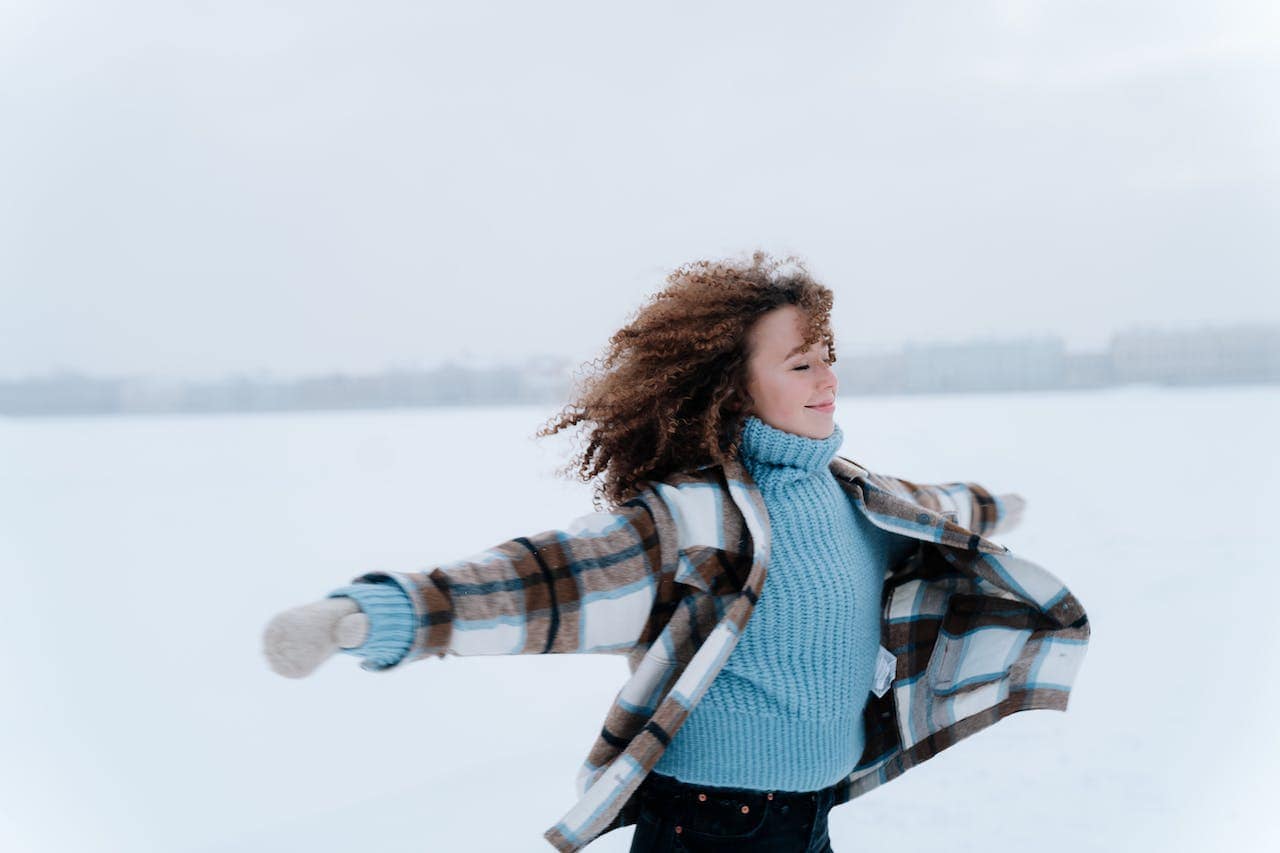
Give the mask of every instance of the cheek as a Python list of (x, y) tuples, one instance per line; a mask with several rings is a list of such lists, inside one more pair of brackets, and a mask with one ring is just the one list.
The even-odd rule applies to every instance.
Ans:
[(748, 385), (748, 389), (754, 401), (758, 404), (763, 405), (767, 405), (773, 400), (776, 395), (776, 390), (775, 383), (768, 377), (761, 376), (753, 379)]
[(753, 385), (753, 394), (760, 402), (791, 407), (797, 404), (805, 404), (812, 395), (812, 384), (808, 379), (808, 374), (804, 371), (786, 371), (757, 377)]
[(818, 373), (811, 369), (806, 371), (800, 371), (794, 372), (791, 376), (791, 386), (798, 389), (811, 389), (814, 385), (819, 383), (821, 378)]
[(781, 378), (777, 385), (777, 396), (789, 403), (802, 402), (807, 402), (811, 394), (811, 384), (808, 380), (806, 372), (801, 371), (792, 373)]

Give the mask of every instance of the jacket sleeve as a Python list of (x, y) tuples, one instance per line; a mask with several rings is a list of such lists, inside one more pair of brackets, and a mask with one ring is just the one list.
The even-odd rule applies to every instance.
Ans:
[(511, 539), (462, 559), (417, 572), (373, 572), (356, 577), (351, 583), (393, 583), (406, 593), (414, 609), (414, 638), (407, 654), (389, 662), (368, 661), (366, 669), (385, 670), (426, 656), (570, 653), (624, 653), (635, 646), (649, 620), (661, 573), (674, 572), (677, 555), (674, 526), (656, 493), (648, 490), (613, 511), (592, 512), (574, 519), (565, 527)]
[(995, 494), (976, 482), (948, 482), (936, 484), (920, 484), (900, 478), (877, 474), (872, 478), (875, 483), (930, 510), (952, 516), (955, 523), (982, 536), (1007, 533), (1020, 522), (1025, 502), (1021, 495), (1014, 493)]

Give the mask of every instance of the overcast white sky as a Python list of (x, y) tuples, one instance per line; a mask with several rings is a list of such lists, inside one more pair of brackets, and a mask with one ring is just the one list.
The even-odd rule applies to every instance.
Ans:
[(1100, 346), (1114, 329), (1280, 320), (1280, 6), (1272, 2), (1182, 2), (602, 3), (56, 2), (0, 2), (0, 379), (63, 369), (192, 378), (261, 370), (283, 375), (433, 364), (449, 358), (494, 361), (540, 352), (589, 359), (679, 262), (761, 249), (799, 254), (836, 293), (835, 334), (844, 352), (914, 342), (1061, 334), (1072, 347)]

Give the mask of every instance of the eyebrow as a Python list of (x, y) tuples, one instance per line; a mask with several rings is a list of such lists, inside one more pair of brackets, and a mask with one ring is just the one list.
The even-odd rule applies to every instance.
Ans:
[(810, 347), (822, 342), (819, 341), (809, 345), (801, 344), (791, 350), (783, 359), (785, 361), (798, 354), (806, 352)]

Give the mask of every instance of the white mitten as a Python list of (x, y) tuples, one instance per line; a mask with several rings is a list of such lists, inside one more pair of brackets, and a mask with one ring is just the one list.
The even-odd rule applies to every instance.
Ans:
[(368, 619), (354, 599), (347, 597), (334, 597), (283, 611), (269, 622), (263, 634), (263, 651), (272, 670), (285, 677), (301, 678), (310, 674), (325, 660), (343, 648), (354, 648), (363, 644), (368, 632)]
[(1017, 526), (1021, 521), (1025, 512), (1026, 500), (1020, 495), (1015, 493), (1001, 494), (999, 499), (1003, 505), (1004, 509), (999, 525), (1000, 532), (1007, 532)]

